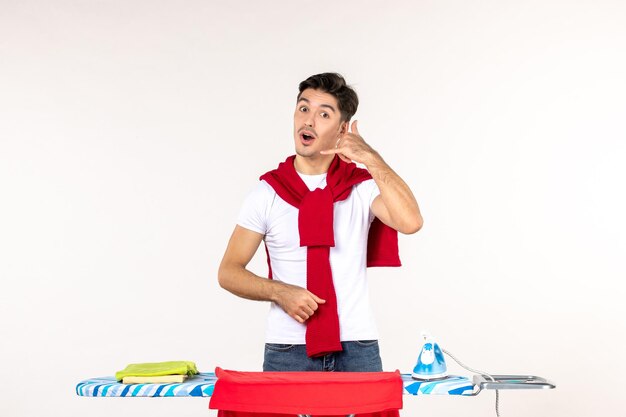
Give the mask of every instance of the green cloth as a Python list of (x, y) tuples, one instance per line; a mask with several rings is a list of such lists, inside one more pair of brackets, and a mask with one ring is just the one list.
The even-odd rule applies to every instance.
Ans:
[(186, 375), (191, 376), (199, 373), (194, 362), (188, 361), (171, 361), (169, 362), (145, 363), (131, 364), (121, 371), (116, 372), (115, 377), (119, 381), (128, 376), (140, 376), (144, 377), (151, 376), (178, 375)]

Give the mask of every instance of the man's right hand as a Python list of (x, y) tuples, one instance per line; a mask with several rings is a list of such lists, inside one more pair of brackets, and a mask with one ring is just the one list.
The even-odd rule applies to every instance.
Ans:
[(324, 305), (325, 301), (306, 289), (298, 286), (282, 283), (275, 281), (276, 285), (274, 301), (291, 317), (298, 321), (299, 323), (303, 323), (313, 315), (318, 308), (319, 303)]
[(257, 250), (263, 238), (262, 234), (249, 230), (237, 225), (232, 235), (218, 271), (218, 278), (221, 286), (236, 295), (247, 299), (269, 301), (275, 302), (291, 317), (302, 324), (313, 315), (320, 305), (326, 302), (304, 288), (286, 283), (257, 276), (245, 268)]

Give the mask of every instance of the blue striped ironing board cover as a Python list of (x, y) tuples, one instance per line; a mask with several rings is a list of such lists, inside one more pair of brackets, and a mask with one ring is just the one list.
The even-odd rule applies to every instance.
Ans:
[[(215, 383), (217, 379), (214, 373), (201, 373), (188, 379), (183, 383), (149, 384), (123, 384), (115, 380), (114, 376), (88, 379), (76, 384), (76, 395), (90, 397), (210, 397), (213, 393)], [(413, 380), (410, 374), (402, 374), (404, 395), (463, 395), (468, 396), (473, 394), (474, 386), (468, 378), (461, 376), (452, 376), (444, 380), (426, 382)]]

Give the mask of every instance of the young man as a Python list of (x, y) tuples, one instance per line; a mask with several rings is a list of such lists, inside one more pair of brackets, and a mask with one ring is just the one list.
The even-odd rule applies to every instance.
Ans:
[[(294, 138), (296, 155), (290, 157), (276, 169), (265, 174), (245, 201), (219, 269), (218, 278), (222, 287), (240, 297), (272, 302), (267, 324), (264, 371), (382, 371), (375, 324), (370, 309), (365, 266), (399, 266), (396, 231), (406, 234), (416, 233), (422, 227), (422, 218), (416, 201), (408, 186), (360, 136), (356, 121), (349, 123), (358, 106), (358, 97), (339, 74), (325, 73), (312, 76), (300, 84), (294, 116)], [(261, 243), (265, 242), (271, 279), (263, 278), (245, 269)], [(363, 164), (368, 170), (357, 168), (353, 162)]]

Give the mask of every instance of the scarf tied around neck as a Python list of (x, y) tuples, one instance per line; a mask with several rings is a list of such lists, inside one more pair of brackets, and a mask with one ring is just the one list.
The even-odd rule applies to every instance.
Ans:
[[(352, 190), (353, 186), (372, 178), (368, 171), (358, 167), (353, 163), (346, 163), (336, 156), (331, 163), (326, 178), (327, 187), (310, 191), (294, 168), (295, 154), (283, 161), (277, 168), (262, 175), (259, 179), (266, 181), (283, 200), (299, 210), (298, 217), (298, 229), (301, 246), (307, 246), (307, 290), (326, 301), (318, 306), (317, 310), (306, 322), (306, 348), (308, 357), (317, 357), (342, 350), (336, 296), (329, 258), (330, 248), (335, 246), (333, 218), (334, 203), (348, 198)], [(367, 266), (402, 266), (399, 257), (397, 231), (375, 218), (368, 233)], [(267, 256), (270, 280), (272, 275), (269, 252)]]

